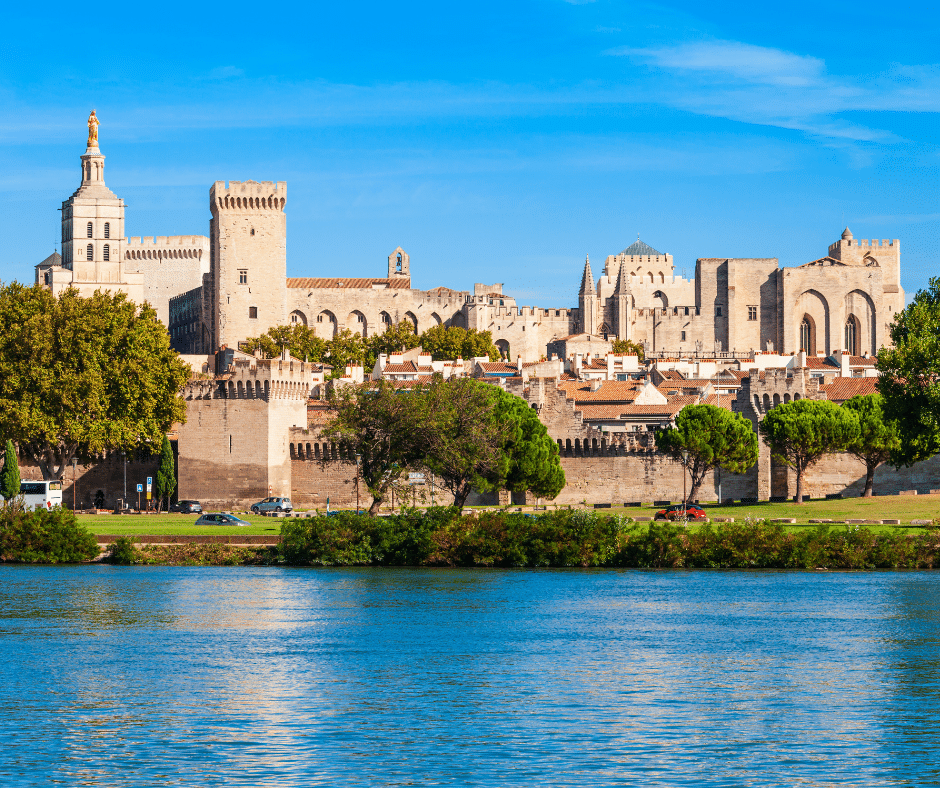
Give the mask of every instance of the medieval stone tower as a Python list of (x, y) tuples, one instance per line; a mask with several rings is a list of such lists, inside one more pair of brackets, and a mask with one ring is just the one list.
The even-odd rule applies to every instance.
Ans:
[(212, 324), (210, 347), (237, 347), (238, 342), (286, 322), (285, 306), (286, 300), (286, 182), (232, 182), (227, 186), (219, 180), (210, 189), (210, 268), (209, 281)]
[(407, 280), (409, 288), (410, 286), (410, 260), (409, 256), (400, 245), (388, 256), (388, 280)]

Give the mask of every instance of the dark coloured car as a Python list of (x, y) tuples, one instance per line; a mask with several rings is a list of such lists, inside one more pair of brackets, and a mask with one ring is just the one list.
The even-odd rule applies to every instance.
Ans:
[(204, 514), (197, 519), (195, 525), (200, 526), (251, 526), (250, 522), (241, 519), (231, 514), (221, 513)]
[(199, 501), (189, 500), (182, 500), (170, 506), (169, 511), (189, 514), (196, 513), (202, 513), (203, 510)]
[(655, 520), (667, 520), (672, 521), (686, 519), (690, 521), (703, 521), (707, 519), (706, 512), (701, 507), (690, 504), (689, 505), (677, 504), (668, 507), (657, 512), (655, 516)]
[(262, 514), (272, 512), (290, 512), (294, 509), (291, 500), (286, 497), (269, 497), (251, 506), (250, 509), (253, 513)]

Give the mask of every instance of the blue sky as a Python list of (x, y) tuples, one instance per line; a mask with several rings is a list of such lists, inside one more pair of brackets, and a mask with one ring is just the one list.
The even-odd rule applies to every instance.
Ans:
[(848, 223), (857, 238), (901, 238), (903, 286), (911, 293), (937, 272), (940, 213), (940, 62), (936, 7), (833, 2), (739, 3), (530, 2), (239, 4), (94, 4), (13, 5), (6, 13), (7, 30), (0, 67), (0, 200), (0, 278), (32, 281), (32, 266), (51, 252), (59, 231), (57, 208), (78, 186), (88, 111), (97, 108), (108, 185), (126, 201), (128, 235), (208, 234), (208, 189), (215, 180), (283, 180), (288, 182), (288, 274), (383, 276), (386, 255), (399, 244), (410, 253), (414, 286), (468, 289), (475, 282), (501, 282), (525, 304), (575, 306), (585, 253), (599, 274), (603, 259), (641, 238), (675, 257), (677, 272), (693, 273), (695, 257), (778, 257), (785, 266), (820, 258)]

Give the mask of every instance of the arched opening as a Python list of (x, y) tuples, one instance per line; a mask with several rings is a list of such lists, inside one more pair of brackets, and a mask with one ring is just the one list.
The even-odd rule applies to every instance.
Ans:
[(103, 261), (110, 261), (110, 248), (108, 243), (103, 246)]
[(293, 325), (300, 325), (307, 326), (307, 319), (304, 313), (298, 310), (295, 310), (290, 313), (290, 323)]
[(780, 404), (780, 397), (779, 393), (774, 393), (773, 398), (773, 406), (775, 407)]
[(603, 337), (605, 341), (609, 339), (609, 334), (613, 333), (609, 327), (606, 323), (602, 323), (598, 330), (598, 334)]
[(769, 411), (771, 407), (771, 402), (769, 394), (765, 393), (763, 396), (763, 405), (765, 411)]
[(439, 325), (443, 324), (441, 319), (437, 313), (432, 313), (431, 316), (431, 321), (432, 321), (434, 325)]
[(654, 276), (652, 272), (648, 271), (646, 275), (647, 278), (650, 284), (654, 282)]
[(88, 221), (87, 226), (87, 237), (92, 239), (93, 235), (93, 223)]
[(396, 260), (396, 273), (402, 273), (403, 262), (402, 253), (398, 252)]
[(659, 272), (660, 281), (661, 283), (665, 283), (665, 276), (663, 272)]
[(353, 333), (363, 336), (367, 335), (366, 331), (367, 327), (366, 319), (363, 313), (357, 310), (355, 310), (348, 314), (346, 321), (346, 327)]
[[(830, 308), (827, 299), (820, 291), (811, 289), (803, 292), (796, 300), (793, 311), (794, 316), (801, 316), (799, 324), (793, 324), (791, 329), (794, 333), (789, 341), (798, 344), (798, 348), (804, 350), (809, 355), (832, 352), (833, 347), (839, 343), (838, 335), (832, 336), (831, 332), (834, 327), (830, 325)], [(808, 335), (808, 341), (804, 342), (802, 325), (805, 320), (809, 326)]]
[(88, 244), (86, 250), (86, 256), (89, 261), (93, 259), (94, 255), (93, 248), (93, 244)]
[(508, 341), (503, 339), (499, 339), (494, 343), (496, 347), (500, 353), (501, 357), (508, 360), (510, 357), (510, 346)]
[(858, 319), (851, 313), (847, 319), (844, 329), (844, 350), (850, 355), (858, 355), (859, 341), (861, 332)]
[(800, 325), (799, 342), (800, 349), (810, 355), (815, 355), (816, 351), (816, 337), (815, 324), (812, 318), (808, 315), (804, 315)]
[(656, 308), (668, 308), (668, 298), (662, 291), (658, 290), (653, 293), (654, 304), (652, 305)]
[(405, 313), (404, 319), (412, 323), (413, 327), (414, 327), (415, 333), (418, 333), (418, 321), (416, 317), (411, 311)]
[(392, 326), (392, 319), (388, 312), (382, 311), (380, 314), (379, 319), (381, 326), (383, 332)]
[(324, 309), (317, 317), (314, 326), (316, 335), (323, 339), (332, 339), (336, 333), (336, 317), (329, 311)]
[(457, 311), (451, 318), (449, 322), (451, 326), (463, 328), (466, 328), (466, 320), (464, 315), (462, 311)]

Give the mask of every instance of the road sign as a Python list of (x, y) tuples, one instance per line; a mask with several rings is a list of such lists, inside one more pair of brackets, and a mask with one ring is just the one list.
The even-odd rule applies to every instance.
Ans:
[(147, 477), (146, 484), (148, 492), (152, 489), (152, 477)]
[(139, 493), (143, 492), (143, 485), (141, 484), (137, 484), (137, 492)]
[(423, 483), (425, 480), (425, 476), (423, 473), (409, 472), (409, 483), (414, 484), (419, 483)]

